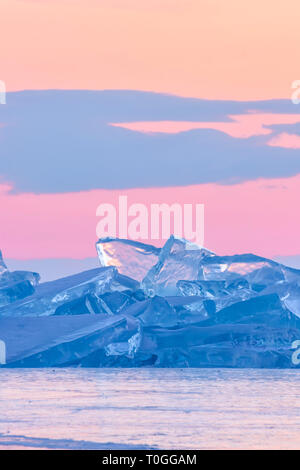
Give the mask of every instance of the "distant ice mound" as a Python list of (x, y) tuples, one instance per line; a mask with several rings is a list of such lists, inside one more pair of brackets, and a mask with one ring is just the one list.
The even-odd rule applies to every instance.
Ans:
[(6, 367), (232, 367), (287, 368), (299, 367), (294, 359), (294, 343), (300, 339), (300, 271), (252, 254), (218, 256), (204, 248), (171, 236), (162, 248), (122, 239), (100, 239), (96, 245), (101, 267), (51, 282), (39, 284), (38, 274), (26, 272), (9, 273), (0, 254), (0, 339), (6, 344)]

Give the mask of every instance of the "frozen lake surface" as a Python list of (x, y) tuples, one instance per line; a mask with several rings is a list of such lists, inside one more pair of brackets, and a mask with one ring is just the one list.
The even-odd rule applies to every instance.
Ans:
[(300, 376), (298, 370), (156, 369), (0, 369), (0, 449), (157, 449), (250, 449), (267, 448), (300, 449)]

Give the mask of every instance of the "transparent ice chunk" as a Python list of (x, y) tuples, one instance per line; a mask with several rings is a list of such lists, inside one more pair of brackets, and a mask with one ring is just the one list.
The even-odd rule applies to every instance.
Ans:
[(243, 255), (223, 256), (214, 256), (205, 258), (200, 267), (198, 279), (209, 280), (224, 280), (228, 282), (231, 278), (233, 280), (242, 276), (249, 276), (250, 274), (263, 268), (271, 268), (277, 266), (278, 264), (264, 258), (250, 254), (241, 254)]
[(26, 281), (30, 282), (33, 287), (36, 287), (39, 283), (40, 279), (40, 275), (38, 273), (27, 271), (15, 271), (11, 272), (7, 270), (8, 271), (4, 272), (0, 279), (0, 286), (7, 283), (11, 284)]
[(166, 299), (158, 296), (154, 296), (154, 297), (148, 300), (144, 306), (143, 311), (138, 315), (138, 319), (145, 325), (150, 326), (154, 325), (157, 326), (173, 326), (178, 324), (179, 320), (178, 316), (175, 310), (171, 306)]
[(140, 282), (144, 277), (150, 268), (157, 262), (160, 251), (160, 248), (134, 241), (123, 239), (104, 238), (99, 240), (96, 245), (98, 255), (101, 266), (113, 266), (117, 268), (119, 273), (130, 277)]
[[(95, 321), (82, 328), (70, 328), (72, 325), (72, 320), (79, 317), (50, 317), (51, 323), (61, 324), (63, 330), (67, 318), (71, 320), (68, 333), (62, 335), (57, 329), (57, 335), (47, 339), (48, 334), (41, 324), (40, 334), (44, 335), (45, 339), (43, 343), (39, 343), (9, 359), (7, 365), (10, 367), (55, 367), (78, 366), (82, 365), (89, 366), (93, 366), (96, 360), (99, 366), (105, 366), (107, 356), (105, 349), (109, 344), (118, 343), (123, 343), (137, 333), (138, 329), (138, 323), (134, 320), (130, 320), (117, 314), (116, 316), (100, 318), (100, 316), (95, 316)], [(41, 318), (27, 320), (46, 320)], [(33, 328), (35, 327), (34, 322), (32, 322)]]
[(82, 273), (46, 283), (40, 284), (33, 295), (21, 301), (17, 301), (8, 308), (0, 308), (0, 316), (30, 316), (53, 315), (58, 307), (75, 300), (90, 294), (100, 295), (110, 290), (113, 281), (119, 285), (116, 268), (110, 267), (108, 268), (100, 268), (87, 271)]
[(180, 281), (176, 284), (181, 295), (186, 296), (199, 296), (203, 299), (214, 301), (217, 311), (239, 301), (248, 299), (256, 295), (257, 293), (251, 289), (248, 280), (241, 278), (237, 278), (237, 279), (228, 283), (225, 281)]
[(139, 324), (138, 331), (127, 340), (127, 341), (111, 343), (105, 348), (105, 354), (108, 356), (125, 356), (132, 359), (135, 355), (139, 349), (141, 342), (142, 337), (141, 328)]
[(29, 281), (25, 280), (26, 281), (14, 282), (12, 283), (10, 282), (0, 285), (0, 307), (2, 307), (12, 303), (18, 300), (26, 298), (34, 293), (34, 288)]
[(178, 292), (176, 285), (179, 280), (194, 280), (198, 279), (199, 267), (203, 260), (213, 255), (213, 253), (207, 250), (185, 240), (171, 236), (164, 245), (160, 253), (158, 261), (149, 271), (143, 280), (141, 285), (144, 290), (149, 296), (160, 295), (176, 295)]
[(10, 272), (7, 268), (3, 260), (2, 254), (0, 250), (0, 308), (4, 306), (9, 305), (21, 299), (23, 299), (33, 294), (37, 285), (38, 285), (40, 278), (39, 274), (33, 272), (23, 271), (18, 271)]
[(159, 367), (248, 367), (271, 368), (292, 367), (291, 360), (291, 344), (299, 335), (299, 330), (290, 328), (279, 328), (253, 324), (219, 324), (203, 327), (192, 325), (178, 329), (156, 328), (148, 329), (145, 333), (138, 353), (154, 358), (153, 365)]
[(269, 326), (280, 327), (300, 328), (300, 319), (299, 319), (285, 307), (277, 294), (270, 294), (266, 295), (262, 295), (240, 302), (238, 302), (217, 312), (214, 321), (217, 323), (224, 323), (264, 324)]
[(203, 299), (203, 297), (195, 296), (188, 296), (180, 297), (174, 296), (176, 297), (167, 297), (168, 302), (173, 308), (176, 312), (178, 317), (177, 322), (177, 326), (183, 327), (184, 325), (191, 324), (199, 323), (205, 321), (214, 316), (216, 310), (216, 306), (215, 302), (209, 299)]
[(92, 314), (107, 313), (104, 307), (99, 299), (96, 295), (92, 293), (88, 293), (88, 294), (70, 301), (64, 303), (55, 309), (54, 316), (71, 315), (77, 315)]

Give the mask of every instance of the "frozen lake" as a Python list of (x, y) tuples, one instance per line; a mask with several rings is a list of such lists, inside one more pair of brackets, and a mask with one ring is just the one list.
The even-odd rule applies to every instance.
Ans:
[(158, 449), (210, 449), (267, 448), (300, 449), (300, 376), (298, 370), (279, 370), (179, 369), (0, 369), (0, 449), (22, 449), (26, 448), (109, 449), (145, 448)]

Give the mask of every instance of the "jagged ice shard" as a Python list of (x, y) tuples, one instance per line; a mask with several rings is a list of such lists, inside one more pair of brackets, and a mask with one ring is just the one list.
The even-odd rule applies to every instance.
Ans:
[(294, 341), (300, 340), (300, 271), (252, 254), (221, 256), (172, 235), (161, 249), (137, 242), (117, 239), (102, 239), (96, 244), (101, 267), (49, 283), (39, 283), (39, 275), (28, 272), (9, 272), (0, 253), (0, 339), (6, 345), (6, 363), (0, 367), (225, 367), (292, 368), (300, 367), (292, 361)]
[(164, 246), (161, 250), (159, 255), (158, 262), (152, 266), (142, 281), (142, 286), (146, 293), (150, 296), (157, 294), (162, 295), (175, 295), (178, 291), (176, 284), (180, 280), (193, 280), (198, 278), (199, 267), (204, 258), (208, 258), (214, 254), (207, 250), (185, 240), (171, 236)]
[(138, 288), (139, 284), (135, 281), (119, 274), (116, 268), (112, 267), (103, 267), (94, 269), (75, 275), (38, 285), (32, 294), (21, 300), (15, 302), (7, 308), (0, 308), (0, 316), (40, 316), (87, 313), (83, 307), (84, 303), (89, 313), (102, 313), (103, 310), (107, 313), (113, 314), (106, 306), (105, 302), (101, 299), (101, 295), (107, 292), (123, 290), (134, 291)]
[(19, 300), (27, 297), (33, 294), (40, 280), (40, 277), (38, 273), (31, 272), (25, 271), (18, 271), (10, 272), (4, 262), (1, 251), (0, 252), (0, 308), (7, 305), (10, 305)]
[(160, 251), (160, 249), (153, 246), (125, 239), (119, 239), (105, 238), (99, 240), (96, 245), (98, 255), (101, 266), (115, 266), (118, 270), (120, 274), (123, 274), (133, 278), (140, 282), (144, 277), (152, 266), (157, 262)]

